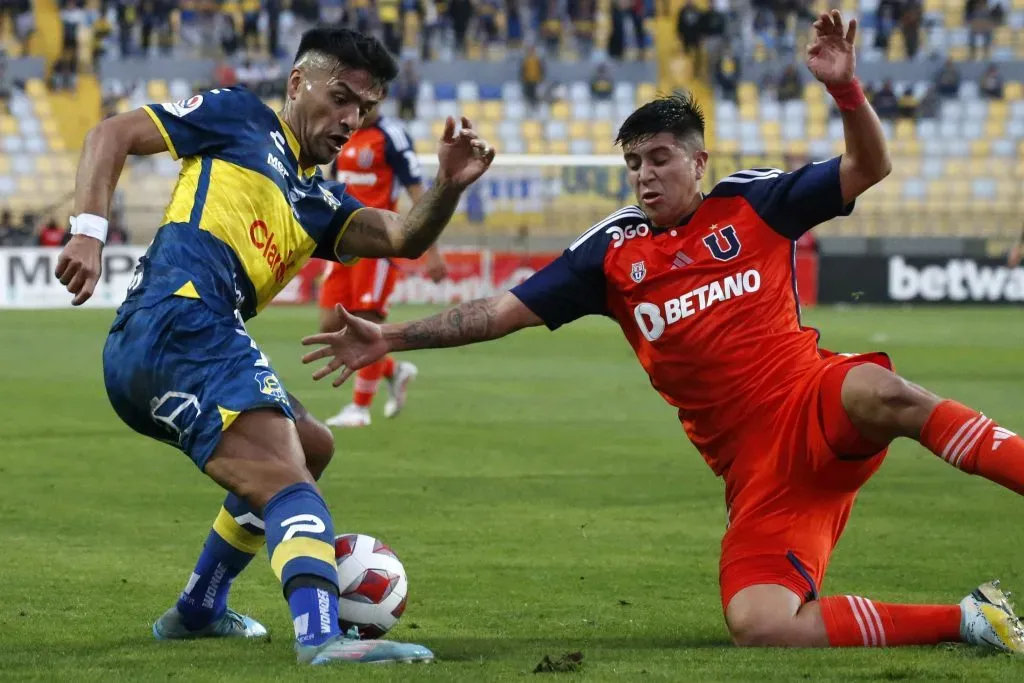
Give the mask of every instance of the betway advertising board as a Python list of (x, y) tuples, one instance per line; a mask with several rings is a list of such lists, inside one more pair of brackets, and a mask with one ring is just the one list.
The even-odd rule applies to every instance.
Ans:
[(1024, 267), (1010, 268), (1002, 259), (982, 259), (959, 257), (921, 256), (897, 256), (888, 257), (824, 256), (820, 259), (818, 300), (822, 303), (895, 303), (981, 305), (1016, 304), (1024, 302)]

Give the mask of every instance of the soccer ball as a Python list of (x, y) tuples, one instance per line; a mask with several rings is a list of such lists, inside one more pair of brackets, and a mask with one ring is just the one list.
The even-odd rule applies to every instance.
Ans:
[(335, 537), (335, 552), (340, 591), (339, 604), (339, 621), (343, 633), (347, 633), (353, 626), (357, 628), (361, 638), (368, 639), (380, 638), (396, 624), (405, 610), (408, 587), (407, 575), (399, 558), (387, 545), (373, 537), (361, 534), (346, 534)]

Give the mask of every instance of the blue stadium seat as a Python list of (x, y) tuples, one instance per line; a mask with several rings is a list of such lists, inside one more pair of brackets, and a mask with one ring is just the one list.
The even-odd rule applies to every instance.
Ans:
[(441, 101), (453, 101), (457, 99), (457, 88), (455, 84), (451, 83), (436, 83), (434, 86), (434, 95), (436, 100)]
[(479, 87), (479, 99), (485, 101), (502, 100), (502, 89), (501, 85), (489, 84), (481, 84)]

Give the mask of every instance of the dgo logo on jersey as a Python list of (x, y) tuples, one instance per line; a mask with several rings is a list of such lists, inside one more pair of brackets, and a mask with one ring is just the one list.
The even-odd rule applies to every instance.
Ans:
[(203, 95), (195, 95), (189, 98), (180, 100), (174, 103), (163, 103), (161, 106), (170, 113), (178, 117), (183, 117), (199, 108), (203, 102)]
[(641, 223), (637, 225), (629, 225), (624, 227), (615, 225), (608, 228), (605, 232), (614, 237), (614, 242), (612, 243), (614, 247), (620, 247), (628, 240), (633, 238), (646, 236), (651, 233), (648, 224)]
[(729, 225), (719, 229), (716, 225), (712, 225), (710, 234), (702, 240), (715, 259), (722, 261), (728, 261), (734, 258), (740, 253), (741, 245), (733, 225)]

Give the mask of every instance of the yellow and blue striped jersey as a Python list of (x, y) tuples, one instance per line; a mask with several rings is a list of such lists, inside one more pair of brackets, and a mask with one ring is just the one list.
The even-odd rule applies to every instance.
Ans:
[(337, 255), (336, 247), (351, 218), (363, 205), (345, 193), (343, 184), (324, 179), (318, 168), (299, 168), (299, 144), (286, 123), (254, 94), (243, 88), (213, 89), (176, 103), (152, 104), (144, 108), (162, 133), (172, 157), (183, 160), (179, 177), (156, 236), (140, 263), (121, 312), (145, 307), (171, 295), (200, 298), (214, 309), (233, 315), (237, 309), (246, 320), (261, 310), (284, 288), (310, 257), (347, 261), (351, 259)]

